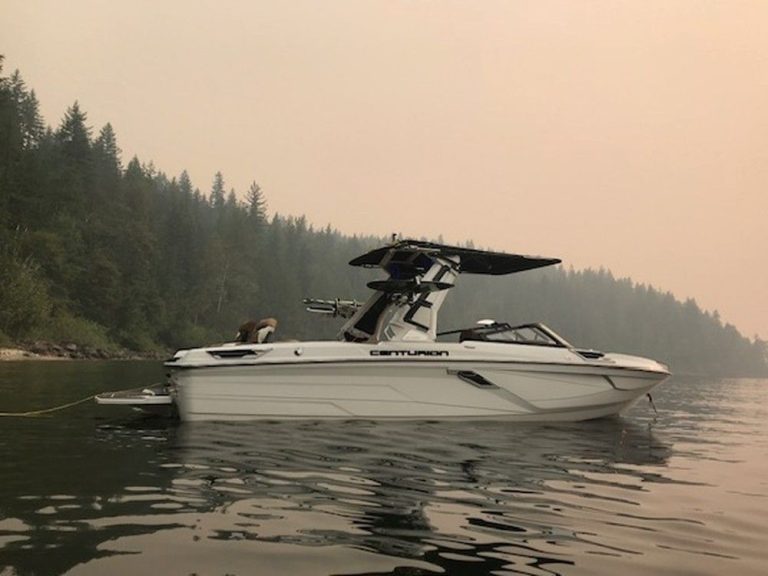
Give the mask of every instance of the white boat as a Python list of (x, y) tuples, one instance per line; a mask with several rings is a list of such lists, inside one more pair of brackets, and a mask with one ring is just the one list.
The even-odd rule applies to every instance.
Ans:
[(461, 273), (497, 275), (514, 273), (559, 263), (558, 259), (533, 257), (448, 246), (421, 241), (400, 240), (351, 260), (350, 265), (384, 269), (389, 278), (368, 283), (374, 292), (366, 302), (305, 300), (308, 310), (348, 318), (337, 341), (236, 343), (179, 351), (165, 364), (171, 371), (166, 393), (183, 420), (318, 419), (503, 419), (519, 421), (570, 421), (617, 415), (670, 376), (667, 366), (653, 360), (633, 356), (577, 349), (542, 324), (511, 325), (487, 320), (467, 329), (437, 333), (438, 311)]

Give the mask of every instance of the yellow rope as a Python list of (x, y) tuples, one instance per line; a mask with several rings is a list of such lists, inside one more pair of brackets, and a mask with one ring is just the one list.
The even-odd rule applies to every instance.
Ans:
[(94, 399), (96, 395), (92, 395), (76, 401), (46, 409), (23, 412), (0, 412), (0, 417), (33, 417), (40, 416), (58, 411), (81, 404), (90, 400)]
[[(86, 402), (93, 399), (100, 394), (105, 392), (100, 392), (102, 393), (92, 395), (73, 402), (45, 409), (22, 412), (0, 412), (0, 417), (33, 417), (40, 416), (69, 408)], [(134, 391), (137, 388), (130, 388), (116, 391), (110, 391), (111, 394), (115, 394), (120, 393)]]

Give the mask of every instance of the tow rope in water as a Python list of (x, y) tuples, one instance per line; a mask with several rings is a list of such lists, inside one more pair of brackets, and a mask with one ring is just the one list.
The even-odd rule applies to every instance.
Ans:
[(34, 417), (41, 416), (63, 410), (86, 402), (95, 398), (97, 394), (94, 394), (76, 401), (44, 409), (21, 412), (0, 412), (0, 417)]
[(658, 415), (659, 414), (652, 397), (650, 393), (647, 393), (646, 395), (654, 412), (656, 418)]
[[(107, 393), (107, 391), (103, 391), (98, 393), (85, 397), (75, 401), (48, 408), (44, 409), (19, 412), (0, 412), (0, 417), (35, 417), (42, 416), (70, 408), (84, 403), (94, 399), (99, 395)], [(135, 391), (137, 388), (130, 388), (114, 391), (108, 391), (111, 394), (117, 394)]]

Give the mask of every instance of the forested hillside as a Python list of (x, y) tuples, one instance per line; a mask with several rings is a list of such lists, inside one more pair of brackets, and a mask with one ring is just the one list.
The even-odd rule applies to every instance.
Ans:
[[(185, 172), (174, 178), (135, 158), (123, 165), (115, 134), (109, 123), (95, 133), (76, 102), (55, 129), (48, 128), (39, 114), (37, 101), (18, 73), (3, 77), (0, 71), (0, 345), (41, 339), (103, 348), (118, 347), (146, 351), (194, 345), (231, 338), (242, 320), (270, 315), (280, 319), (279, 334), (284, 338), (333, 337), (340, 323), (304, 313), (301, 298), (366, 298), (365, 282), (376, 274), (345, 265), (350, 259), (382, 241), (378, 238), (345, 236), (330, 228), (315, 229), (302, 217), (268, 216), (266, 196), (255, 182), (242, 196), (227, 187), (222, 174), (215, 174), (210, 190), (199, 191)], [(454, 328), (487, 317), (516, 322), (542, 320), (579, 346), (639, 353), (670, 363), (674, 371), (735, 375), (766, 373), (766, 344), (743, 337), (733, 326), (722, 324), (717, 315), (704, 312), (692, 301), (679, 302), (670, 294), (613, 277), (607, 272), (555, 269), (528, 272), (503, 279), (463, 276), (444, 308), (441, 329)]]

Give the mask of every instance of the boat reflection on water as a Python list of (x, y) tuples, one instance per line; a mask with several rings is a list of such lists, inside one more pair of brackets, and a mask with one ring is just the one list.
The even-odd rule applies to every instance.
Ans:
[(405, 566), (413, 573), (507, 570), (556, 574), (585, 552), (605, 553), (599, 537), (580, 534), (586, 515), (601, 523), (633, 505), (632, 496), (646, 480), (661, 476), (670, 450), (643, 425), (619, 419), (547, 426), (513, 426), (499, 422), (473, 423), (423, 422), (279, 422), (175, 424), (149, 419), (98, 426), (87, 458), (60, 463), (55, 477), (31, 477), (21, 496), (3, 510), (15, 522), (3, 534), (7, 539), (2, 553), (19, 574), (68, 572), (75, 574), (134, 573), (151, 565), (165, 574), (209, 573), (384, 574)]
[(75, 574), (135, 573), (150, 566), (164, 574), (218, 573), (385, 574), (407, 566), (413, 574), (512, 569), (533, 573), (558, 573), (584, 552), (602, 553), (599, 537), (585, 538), (574, 526), (584, 527), (584, 515), (609, 518), (628, 506), (643, 481), (662, 477), (669, 449), (643, 425), (620, 419), (546, 426), (511, 425), (500, 422), (276, 422), (179, 424), (164, 419), (131, 419), (120, 422), (72, 421), (74, 439), (45, 461), (20, 447), (15, 465), (26, 477), (5, 476), (0, 525), (0, 571), (9, 565), (18, 574), (70, 573)]
[(574, 563), (577, 552), (606, 552), (598, 541), (586, 540), (569, 527), (583, 520), (585, 499), (577, 493), (583, 488), (589, 507), (616, 512), (617, 508), (634, 507), (631, 494), (663, 470), (647, 471), (665, 463), (670, 449), (654, 437), (647, 427), (616, 419), (569, 425), (520, 427), (502, 423), (369, 423), (363, 422), (294, 424), (279, 422), (248, 426), (225, 424), (181, 427), (180, 477), (202, 501), (218, 502), (219, 510), (230, 516), (228, 529), (219, 525), (207, 535), (214, 538), (361, 549), (404, 561), (396, 565), (412, 565), (428, 571), (452, 573), (470, 569), (483, 573), (498, 570), (537, 568), (530, 573), (559, 573), (558, 566)]

